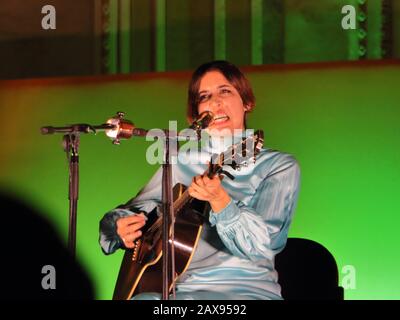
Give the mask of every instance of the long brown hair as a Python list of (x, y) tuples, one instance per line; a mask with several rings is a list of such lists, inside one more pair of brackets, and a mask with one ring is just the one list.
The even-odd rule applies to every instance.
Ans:
[(208, 72), (213, 71), (218, 71), (224, 75), (231, 85), (233, 85), (240, 95), (244, 105), (247, 105), (246, 114), (251, 111), (252, 111), (255, 106), (255, 98), (250, 83), (239, 69), (234, 65), (226, 61), (220, 60), (216, 60), (201, 65), (195, 70), (189, 83), (187, 107), (187, 118), (190, 124), (198, 117), (199, 94), (198, 93), (202, 77)]

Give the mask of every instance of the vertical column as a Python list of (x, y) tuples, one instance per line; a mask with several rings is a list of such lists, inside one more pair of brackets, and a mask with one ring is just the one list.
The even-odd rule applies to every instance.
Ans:
[(222, 60), (226, 59), (226, 11), (225, 0), (215, 0), (214, 7), (214, 56), (216, 60)]
[(215, 55), (214, 54), (214, 8), (215, 4), (214, 0), (202, 0), (200, 1), (190, 1), (189, 14), (190, 23), (187, 29), (188, 29), (187, 44), (188, 48), (187, 50), (190, 54), (188, 58), (189, 63), (187, 65), (186, 69), (188, 68), (192, 69), (205, 62), (213, 60)]
[[(172, 71), (189, 69), (191, 53), (194, 48), (190, 46), (189, 40), (193, 36), (192, 31), (192, 18), (190, 14), (190, 3), (194, 1), (182, 0), (168, 0), (165, 14), (167, 27), (165, 35), (166, 40), (165, 49), (166, 55), (165, 70)], [(203, 2), (197, 2), (202, 6)], [(212, 42), (212, 39), (208, 40)]]
[(108, 69), (108, 74), (116, 74), (118, 71), (119, 60), (118, 53), (118, 0), (109, 0), (108, 7), (108, 21), (106, 29), (107, 35), (107, 44), (106, 44), (108, 51), (107, 63)]
[(391, 17), (392, 23), (392, 54), (392, 58), (400, 59), (400, 19), (397, 17), (400, 17), (400, 2), (398, 1), (393, 1), (392, 4), (392, 13), (391, 11), (392, 19)]
[(357, 15), (358, 25), (358, 30), (359, 46), (358, 55), (360, 60), (363, 60), (367, 58), (368, 46), (368, 12), (367, 8), (368, 8), (367, 0), (359, 0), (358, 3), (359, 3)]
[(94, 45), (93, 60), (94, 71), (96, 75), (102, 73), (103, 69), (103, 65), (102, 61), (103, 55), (103, 45), (102, 41), (103, 35), (103, 1), (94, 1), (94, 22), (93, 31), (95, 39)]
[(99, 0), (101, 4), (95, 7), (99, 12), (101, 16), (97, 28), (99, 28), (100, 48), (100, 73), (105, 74), (116, 73), (117, 67), (117, 28), (118, 30), (117, 21), (117, 0)]
[(356, 28), (355, 30), (350, 29), (345, 31), (347, 35), (348, 43), (348, 60), (358, 60), (359, 58), (359, 33), (358, 12), (359, 14), (358, 5), (358, 0), (348, 0), (348, 4), (353, 6), (356, 10), (357, 19)]
[(251, 2), (248, 0), (225, 1), (226, 17), (226, 43), (225, 41), (226, 49), (226, 59), (238, 65), (251, 65), (251, 50), (252, 46), (251, 41)]
[(382, 25), (381, 30), (382, 28), (381, 50), (382, 58), (384, 59), (393, 58), (394, 53), (393, 46), (393, 39), (394, 41), (393, 32), (394, 28), (393, 23), (393, 19), (394, 15), (393, 11), (394, 9), (393, 4), (393, 0), (382, 0)]
[(381, 43), (383, 38), (382, 29), (382, 18), (383, 20), (382, 11), (382, 0), (377, 1), (372, 1), (368, 2), (367, 13), (368, 18), (367, 25), (368, 34), (367, 39), (368, 43), (367, 54), (366, 59), (381, 59), (382, 55), (382, 50)]
[(285, 49), (285, 2), (278, 0), (269, 0), (261, 2), (263, 6), (262, 10), (263, 20), (262, 18), (263, 32), (262, 30), (263, 56), (262, 60), (264, 64), (274, 63), (284, 63)]
[(119, 44), (118, 48), (119, 62), (119, 68), (118, 72), (123, 74), (130, 73), (131, 69), (130, 56), (131, 58), (131, 0), (119, 0), (118, 12), (119, 20), (119, 34), (118, 40)]
[(153, 53), (155, 45), (155, 37), (153, 37), (154, 29), (153, 10), (152, 11), (153, 5), (152, 1), (146, 0), (132, 0), (131, 5), (131, 59), (131, 72), (147, 72), (155, 70), (155, 59)]
[(263, 15), (263, 10), (262, 12), (263, 5), (262, 0), (251, 0), (251, 65), (259, 65), (263, 63), (263, 19), (262, 21)]
[(158, 72), (166, 70), (166, 40), (165, 42), (166, 36), (166, 0), (155, 0), (155, 68)]
[(349, 0), (349, 4), (356, 8), (356, 16), (357, 22), (355, 30), (347, 30), (348, 38), (348, 60), (361, 60), (367, 58), (367, 45), (368, 41), (367, 32), (368, 23), (367, 18), (367, 0)]

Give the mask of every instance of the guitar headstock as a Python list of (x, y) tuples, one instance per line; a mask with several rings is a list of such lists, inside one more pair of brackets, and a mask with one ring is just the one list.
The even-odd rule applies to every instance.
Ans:
[(264, 134), (262, 130), (257, 130), (254, 134), (246, 138), (242, 138), (242, 141), (236, 144), (231, 146), (224, 152), (218, 155), (214, 155), (211, 160), (209, 166), (208, 175), (211, 179), (211, 177), (217, 174), (223, 173), (232, 179), (235, 178), (230, 174), (222, 169), (223, 165), (228, 165), (234, 169), (239, 171), (243, 167), (247, 167), (251, 161), (255, 163), (257, 154), (258, 154), (263, 146), (264, 140)]

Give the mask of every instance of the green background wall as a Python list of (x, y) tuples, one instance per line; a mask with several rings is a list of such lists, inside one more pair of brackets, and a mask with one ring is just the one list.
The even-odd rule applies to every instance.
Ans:
[[(399, 89), (400, 64), (388, 63), (348, 63), (329, 65), (278, 66), (244, 69), (253, 85), (258, 103), (249, 121), (250, 126), (264, 129), (267, 146), (294, 154), (300, 163), (302, 175), (301, 191), (294, 221), (289, 236), (309, 238), (322, 243), (333, 253), (339, 266), (340, 280), (346, 275), (341, 269), (349, 265), (355, 268), (356, 288), (345, 290), (345, 299), (400, 299), (400, 258), (398, 252), (399, 241), (400, 205), (398, 200), (400, 177), (400, 93)], [(189, 73), (162, 73), (137, 76), (40, 80), (0, 81), (0, 115), (1, 119), (0, 182), (3, 188), (11, 190), (43, 211), (54, 224), (62, 236), (67, 240), (68, 220), (67, 183), (68, 177), (66, 157), (61, 147), (61, 136), (41, 136), (38, 129), (43, 125), (60, 125), (82, 122), (100, 124), (121, 109), (141, 128), (168, 127), (168, 120), (177, 120), (180, 129), (185, 127), (184, 111)], [(108, 256), (103, 255), (98, 244), (98, 223), (105, 212), (135, 195), (157, 168), (146, 163), (145, 150), (152, 143), (136, 137), (115, 147), (103, 134), (82, 136), (80, 151), (80, 191), (77, 246), (79, 258), (89, 271), (96, 287), (98, 299), (110, 299), (123, 252)]]

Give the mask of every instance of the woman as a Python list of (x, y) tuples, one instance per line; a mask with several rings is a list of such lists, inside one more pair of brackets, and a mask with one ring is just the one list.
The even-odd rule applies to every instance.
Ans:
[[(256, 157), (256, 161), (238, 171), (229, 167), (225, 168), (236, 179), (221, 179), (217, 176), (211, 179), (201, 175), (207, 167), (207, 163), (184, 165), (179, 162), (173, 168), (173, 184), (180, 183), (189, 186), (189, 194), (193, 197), (210, 203), (209, 221), (205, 223), (196, 251), (187, 271), (179, 277), (176, 286), (176, 299), (281, 299), (280, 289), (277, 272), (274, 268), (274, 256), (285, 247), (289, 227), (297, 199), (299, 183), (299, 168), (295, 159), (289, 155), (264, 148)], [(208, 160), (211, 154), (224, 152), (231, 144), (239, 141), (246, 126), (246, 115), (255, 107), (255, 100), (250, 84), (237, 67), (225, 61), (214, 61), (202, 65), (195, 71), (189, 84), (188, 99), (188, 116), (190, 123), (203, 111), (210, 111), (214, 116), (207, 130), (211, 137), (209, 141), (199, 152)], [(141, 236), (141, 229), (146, 223), (146, 215), (161, 202), (161, 169), (159, 169), (143, 190), (126, 204), (106, 214), (100, 224), (100, 244), (106, 255), (120, 248), (132, 248), (134, 240)], [(161, 295), (154, 293), (138, 294), (134, 299), (159, 299)], [(223, 139), (230, 134), (234, 139)]]

